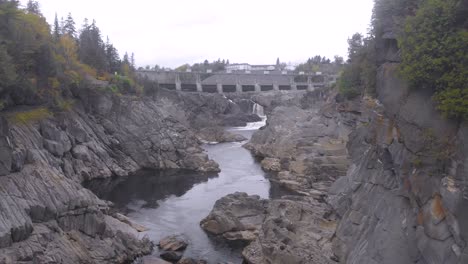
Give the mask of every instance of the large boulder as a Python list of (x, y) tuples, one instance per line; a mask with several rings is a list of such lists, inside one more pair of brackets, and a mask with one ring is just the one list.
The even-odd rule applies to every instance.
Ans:
[(237, 193), (227, 195), (216, 202), (210, 214), (200, 222), (201, 227), (207, 232), (216, 235), (220, 235), (229, 240), (253, 240), (265, 217), (266, 208), (268, 203), (267, 200), (260, 199), (258, 195), (249, 196), (245, 193), (241, 193), (237, 192)]

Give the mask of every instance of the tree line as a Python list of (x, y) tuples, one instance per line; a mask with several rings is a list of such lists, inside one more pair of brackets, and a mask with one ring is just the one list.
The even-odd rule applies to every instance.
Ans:
[(40, 9), (39, 2), (29, 0), (24, 8), (20, 8), (19, 1), (13, 0), (0, 0), (0, 110), (17, 105), (31, 105), (46, 104), (52, 106), (58, 106), (72, 96), (74, 90), (84, 87), (94, 80), (106, 81), (113, 90), (120, 92), (131, 92), (135, 93), (143, 89), (135, 81), (134, 75), (135, 65), (135, 60), (133, 52), (130, 56), (126, 53), (121, 60), (117, 49), (108, 38), (103, 42), (102, 34), (95, 21), (90, 22), (86, 19), (79, 30), (70, 12), (65, 19), (59, 20), (57, 15), (52, 26), (48, 24)]

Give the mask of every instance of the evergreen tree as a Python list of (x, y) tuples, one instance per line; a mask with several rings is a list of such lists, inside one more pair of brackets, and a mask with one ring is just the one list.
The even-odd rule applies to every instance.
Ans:
[(107, 36), (106, 47), (106, 58), (107, 68), (110, 73), (113, 73), (120, 72), (121, 64), (120, 58), (117, 50), (110, 42), (108, 37)]
[(101, 37), (101, 33), (94, 20), (91, 25), (87, 26), (87, 21), (86, 19), (84, 28), (83, 28), (79, 38), (79, 58), (82, 62), (91, 66), (101, 72), (106, 70), (106, 56), (105, 45)]
[(65, 21), (63, 17), (63, 15), (60, 20), (60, 25), (59, 23), (61, 31), (60, 32), (61, 35), (65, 34), (63, 30), (65, 26)]
[(27, 3), (26, 7), (26, 11), (31, 14), (36, 14), (34, 15), (42, 16), (41, 12), (40, 11), (40, 6), (38, 2), (37, 1), (29, 0)]
[(133, 51), (131, 55), (130, 65), (132, 70), (135, 70), (135, 57)]
[(76, 30), (75, 23), (71, 15), (71, 13), (69, 13), (66, 20), (65, 21), (65, 25), (64, 23), (63, 30), (64, 34), (67, 34), (74, 38), (76, 37)]
[(58, 17), (57, 16), (57, 12), (55, 15), (54, 24), (53, 35), (56, 42), (59, 38), (61, 33), (61, 29), (59, 25)]

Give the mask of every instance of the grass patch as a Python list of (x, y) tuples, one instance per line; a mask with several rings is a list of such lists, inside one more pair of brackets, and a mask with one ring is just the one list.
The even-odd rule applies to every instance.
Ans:
[(9, 121), (16, 124), (21, 123), (27, 124), (45, 119), (51, 116), (51, 112), (46, 108), (44, 107), (34, 109), (25, 111), (18, 112), (11, 114), (8, 118)]
[(58, 100), (56, 104), (58, 109), (58, 110), (68, 112), (66, 111), (70, 111), (73, 107), (74, 103), (74, 101), (70, 99), (67, 100), (61, 99), (59, 100)]

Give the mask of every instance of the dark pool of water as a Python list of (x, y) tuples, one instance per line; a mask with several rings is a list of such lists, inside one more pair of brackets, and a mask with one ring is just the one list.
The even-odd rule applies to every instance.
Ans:
[[(155, 242), (168, 235), (183, 233), (191, 240), (184, 256), (208, 260), (210, 264), (222, 261), (230, 261), (234, 263), (241, 263), (241, 251), (239, 247), (228, 245), (221, 240), (208, 236), (199, 226), (199, 221), (208, 215), (216, 201), (225, 195), (236, 192), (245, 192), (252, 195), (256, 194), (263, 198), (279, 195), (275, 193), (279, 188), (271, 188), (270, 183), (258, 163), (250, 153), (242, 147), (242, 143), (226, 143), (204, 146), (210, 157), (220, 165), (221, 170), (219, 174), (206, 174), (184, 171), (141, 171), (128, 177), (109, 180), (89, 182), (87, 186), (102, 198), (114, 202), (119, 210), (135, 221), (147, 227), (149, 231), (140, 234), (142, 236), (146, 235)], [(258, 123), (242, 129), (232, 129), (236, 132), (250, 138), (252, 134), (262, 124)], [(157, 249), (153, 254), (158, 254)]]

